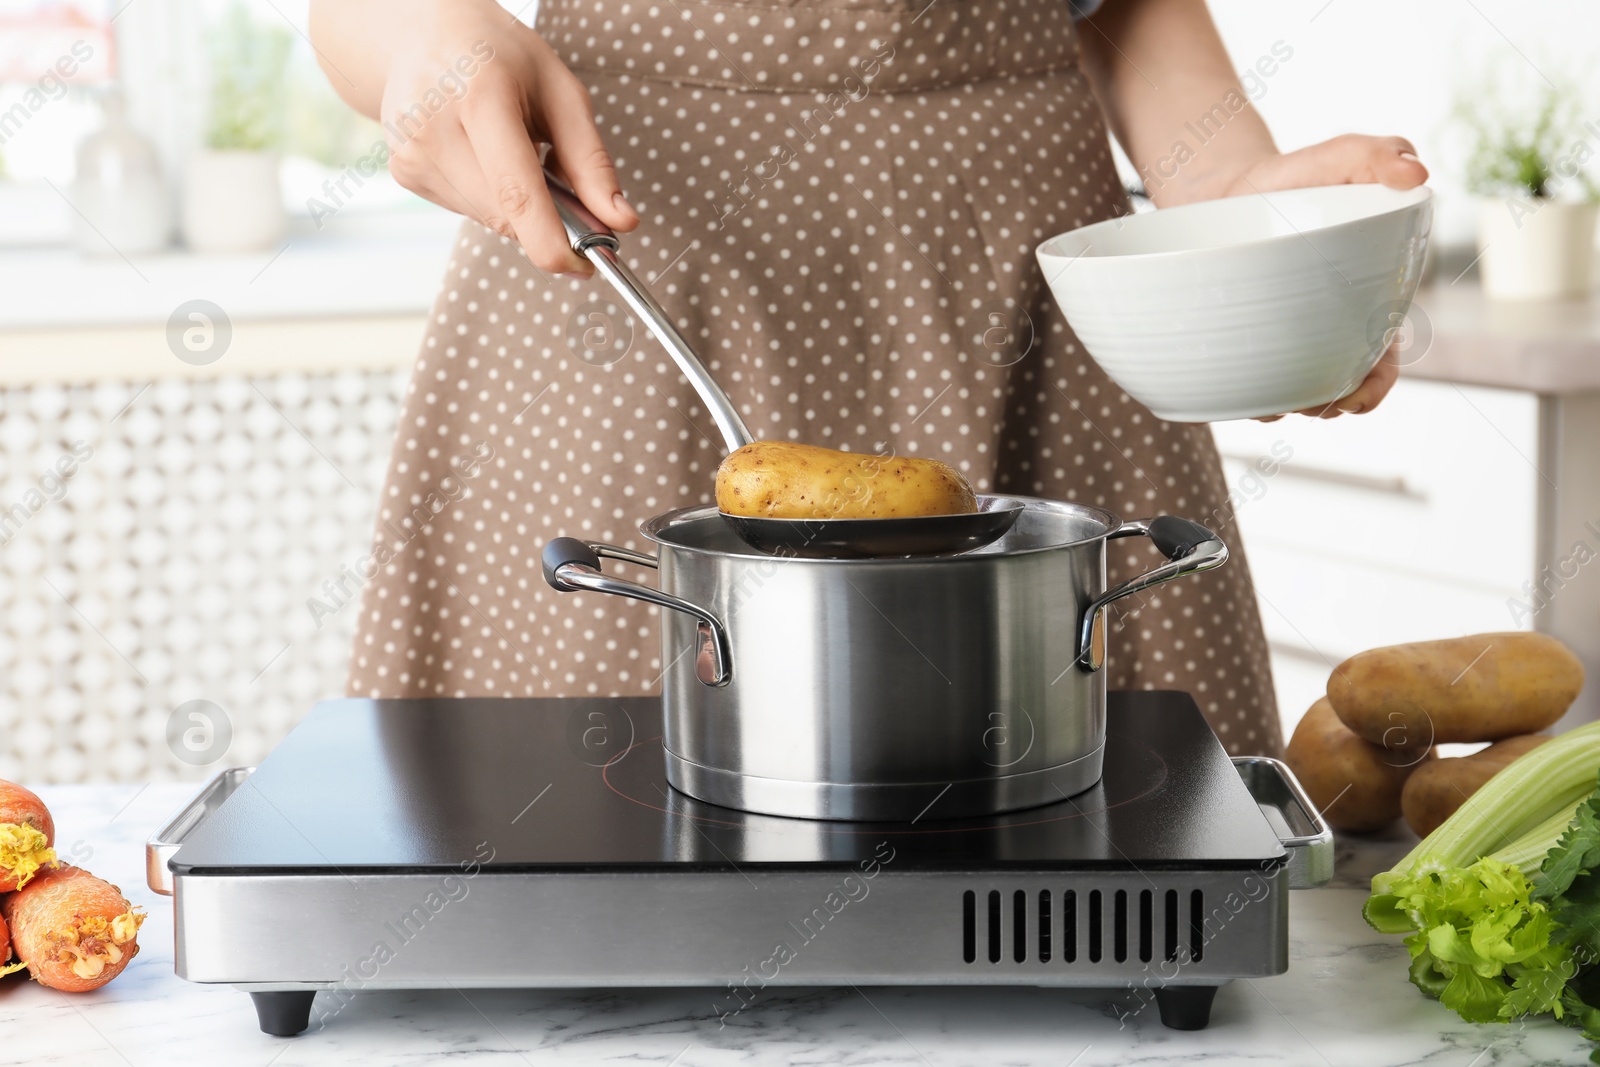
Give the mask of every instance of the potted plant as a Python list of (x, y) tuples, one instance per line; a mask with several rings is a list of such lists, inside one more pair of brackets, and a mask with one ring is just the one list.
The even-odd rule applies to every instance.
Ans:
[(204, 252), (246, 252), (271, 248), (282, 238), (286, 220), (279, 177), (279, 150), (283, 137), (287, 64), (293, 39), (286, 28), (256, 23), (243, 3), (235, 1), (226, 11), (212, 35), (210, 114), (203, 147), (190, 159), (183, 198), (183, 231), (189, 248)]
[(1461, 109), (1474, 136), (1466, 171), (1468, 189), (1483, 198), (1479, 206), (1478, 245), (1481, 280), (1486, 294), (1495, 299), (1536, 300), (1580, 296), (1589, 292), (1594, 252), (1597, 188), (1587, 169), (1590, 160), (1600, 154), (1600, 124), (1582, 121), (1575, 92), (1542, 83), (1529, 109), (1508, 108), (1500, 92)]

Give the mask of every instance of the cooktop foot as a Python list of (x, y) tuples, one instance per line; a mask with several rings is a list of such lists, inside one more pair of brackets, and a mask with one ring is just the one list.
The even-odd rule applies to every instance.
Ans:
[(288, 990), (284, 991), (252, 991), (250, 995), (256, 1010), (261, 1031), (269, 1035), (283, 1037), (295, 1037), (308, 1028), (311, 1009), (316, 994), (316, 990)]
[(1204, 1029), (1208, 1026), (1212, 1006), (1218, 986), (1213, 985), (1201, 986), (1158, 986), (1154, 991), (1161, 1022), (1168, 1028), (1189, 1031)]

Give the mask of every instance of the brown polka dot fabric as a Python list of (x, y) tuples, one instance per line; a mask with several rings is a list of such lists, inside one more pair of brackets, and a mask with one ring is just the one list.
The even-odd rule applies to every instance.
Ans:
[[(1173, 513), (1209, 523), (1232, 542), (1227, 568), (1165, 585), (1117, 613), (1108, 630), (1111, 686), (1190, 690), (1231, 752), (1277, 752), (1281, 746), (1266, 647), (1209, 429), (1161, 422), (1114, 386), (1084, 353), (1051, 302), (1032, 249), (1048, 236), (1127, 211), (1098, 107), (1079, 68), (1069, 6), (1059, 0), (848, 0), (747, 3), (544, 0), (539, 27), (589, 86), (600, 126), (643, 225), (622, 241), (625, 254), (762, 437), (939, 458), (959, 467), (977, 488), (1088, 502), (1128, 517)], [(721, 437), (662, 349), (619, 311), (606, 283), (543, 276), (506, 240), (470, 222), (462, 229), (402, 411), (348, 683), (351, 694), (372, 696), (620, 694), (657, 692), (662, 671), (655, 609), (609, 596), (554, 593), (540, 576), (539, 551), (552, 537), (570, 535), (649, 551), (637, 524), (670, 508), (711, 501)], [(1161, 562), (1144, 540), (1111, 542), (1112, 582)]]

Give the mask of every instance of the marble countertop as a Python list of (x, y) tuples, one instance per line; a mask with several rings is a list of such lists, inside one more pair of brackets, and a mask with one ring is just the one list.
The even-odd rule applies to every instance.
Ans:
[(1584, 1062), (1589, 1047), (1576, 1033), (1552, 1022), (1474, 1026), (1421, 996), (1407, 983), (1401, 942), (1372, 933), (1358, 916), (1366, 876), (1389, 865), (1410, 845), (1403, 833), (1341, 844), (1335, 885), (1291, 898), (1291, 968), (1284, 976), (1232, 983), (1218, 993), (1209, 1030), (1184, 1034), (1163, 1028), (1150, 1011), (1119, 1024), (1117, 992), (1033, 989), (800, 989), (778, 992), (720, 1030), (704, 990), (634, 989), (575, 992), (502, 990), (363, 992), (324, 1026), (290, 1040), (260, 1034), (248, 996), (231, 988), (192, 985), (174, 977), (171, 901), (145, 888), (142, 843), (194, 791), (191, 785), (42, 787), (38, 789), (55, 816), (61, 855), (113, 881), (149, 912), (138, 957), (123, 975), (99, 992), (68, 996), (15, 976), (0, 982), (0, 1064), (133, 1067), (225, 1063), (239, 1067), (412, 1064), (442, 1059), (501, 1064), (619, 1062), (684, 1067), (730, 1064), (1091, 1065), (1165, 1064), (1444, 1065), (1476, 1067)]

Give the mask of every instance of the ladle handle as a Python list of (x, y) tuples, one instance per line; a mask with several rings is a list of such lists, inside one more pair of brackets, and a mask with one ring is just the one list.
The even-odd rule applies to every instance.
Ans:
[(589, 258), (598, 272), (613, 286), (627, 306), (642, 319), (652, 334), (661, 342), (708, 409), (730, 453), (755, 440), (732, 403), (669, 317), (619, 255), (620, 243), (611, 229), (593, 215), (563, 182), (546, 170), (545, 180), (574, 252)]

